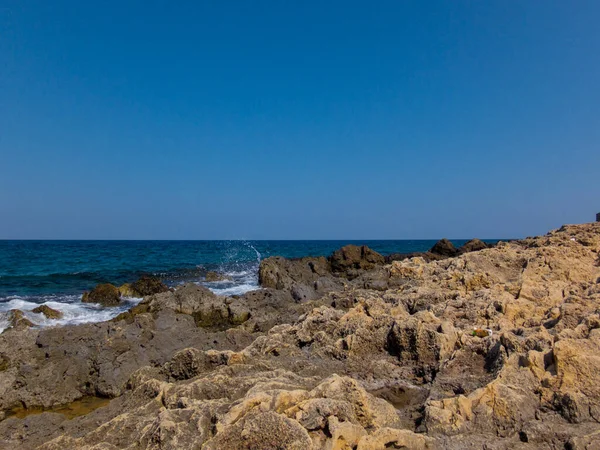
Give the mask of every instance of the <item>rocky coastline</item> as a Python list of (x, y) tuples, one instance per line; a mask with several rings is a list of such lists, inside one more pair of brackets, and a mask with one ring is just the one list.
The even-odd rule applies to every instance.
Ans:
[[(327, 257), (290, 260), (273, 256), (262, 261), (259, 270), (260, 289), (240, 296), (222, 297), (191, 283), (172, 290), (148, 278), (121, 288), (105, 284), (88, 293), (84, 301), (118, 303), (121, 296), (133, 293), (144, 297), (142, 302), (108, 322), (38, 329), (13, 310), (13, 326), (0, 334), (0, 448), (11, 449), (357, 449), (600, 449), (600, 223), (567, 225), (542, 236), (493, 245), (474, 240), (457, 249), (444, 239), (426, 253), (382, 256), (367, 247), (345, 246)], [(49, 316), (55, 314), (50, 308), (39, 311)]]

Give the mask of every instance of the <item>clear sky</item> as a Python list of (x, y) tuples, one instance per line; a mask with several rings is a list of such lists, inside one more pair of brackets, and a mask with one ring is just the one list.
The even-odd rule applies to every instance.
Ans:
[(55, 1), (0, 0), (0, 238), (119, 239), (332, 239), (517, 237), (543, 233), (562, 224), (592, 221), (600, 205), (600, 3), (596, 1), (189, 1)]

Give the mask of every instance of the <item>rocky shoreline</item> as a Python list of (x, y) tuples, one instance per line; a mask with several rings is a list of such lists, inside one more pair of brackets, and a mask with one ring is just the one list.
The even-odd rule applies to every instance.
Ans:
[[(600, 223), (564, 226), (543, 236), (493, 245), (474, 240), (457, 250), (446, 240), (424, 254), (382, 256), (367, 247), (346, 246), (326, 258), (288, 259), (273, 257), (262, 260), (258, 274), (262, 289), (239, 296), (222, 297), (192, 283), (170, 291), (156, 286), (148, 280), (131, 288), (145, 295), (142, 302), (109, 322), (39, 329), (17, 321), (0, 338), (0, 448), (13, 449), (346, 449), (423, 448), (465, 449), (600, 449)], [(113, 302), (122, 294), (104, 286)]]

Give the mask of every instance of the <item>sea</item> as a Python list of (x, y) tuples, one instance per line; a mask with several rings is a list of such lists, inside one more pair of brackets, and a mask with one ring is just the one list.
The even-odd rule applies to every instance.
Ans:
[[(347, 244), (366, 245), (384, 255), (428, 250), (435, 244), (436, 240), (287, 241), (129, 241), (0, 240), (0, 333), (8, 326), (8, 310), (18, 309), (23, 311), (28, 319), (38, 326), (51, 326), (106, 321), (142, 301), (138, 298), (127, 298), (116, 308), (81, 302), (82, 293), (100, 283), (121, 284), (134, 281), (144, 274), (156, 276), (169, 286), (175, 286), (190, 282), (204, 285), (215, 293), (224, 296), (239, 295), (258, 288), (258, 269), (261, 259), (271, 256), (294, 258), (309, 256), (328, 256), (337, 249)], [(63, 319), (48, 319), (31, 311), (42, 303), (63, 313)], [(215, 271), (229, 277), (227, 281), (207, 282), (204, 277), (208, 271)], [(455, 246), (463, 245), (467, 240), (452, 240)]]

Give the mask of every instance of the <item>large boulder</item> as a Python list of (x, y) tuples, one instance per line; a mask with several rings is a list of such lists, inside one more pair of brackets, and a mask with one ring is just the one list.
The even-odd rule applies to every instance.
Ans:
[(329, 258), (332, 272), (352, 274), (358, 271), (370, 270), (379, 265), (385, 264), (385, 257), (366, 246), (347, 245), (335, 251)]
[(88, 292), (84, 292), (82, 298), (82, 302), (87, 303), (98, 303), (104, 306), (110, 307), (119, 305), (121, 301), (119, 289), (113, 285), (109, 283), (104, 283), (96, 286), (92, 291)]
[(430, 254), (431, 253), (445, 257), (453, 257), (457, 255), (458, 251), (452, 243), (448, 239), (444, 238), (437, 242), (430, 250)]

